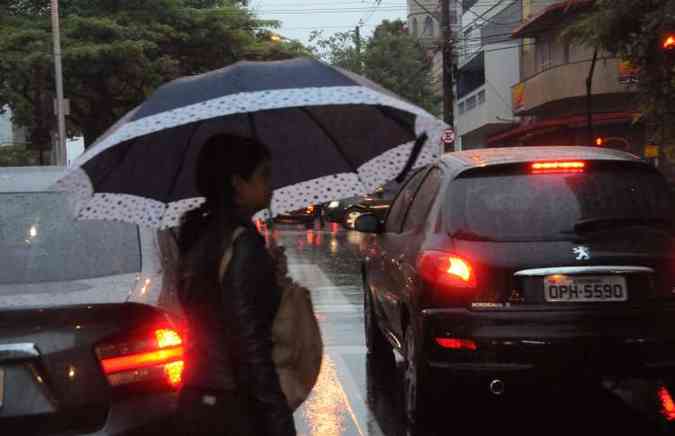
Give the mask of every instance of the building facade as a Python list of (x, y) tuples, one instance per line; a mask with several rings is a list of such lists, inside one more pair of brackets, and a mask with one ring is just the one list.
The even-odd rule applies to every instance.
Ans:
[(490, 136), (512, 128), (519, 121), (514, 117), (511, 99), (511, 87), (520, 80), (520, 59), (519, 44), (511, 38), (511, 33), (522, 23), (523, 5), (522, 0), (497, 0), (493, 2), (486, 2), (475, 0), (464, 0), (462, 4), (461, 27), (458, 32), (456, 40), (457, 68), (455, 76), (456, 87), (455, 112), (455, 124), (458, 140), (457, 149), (470, 149), (486, 147)]
[[(599, 52), (594, 69), (591, 95), (589, 100), (586, 82), (590, 73), (594, 51), (591, 47), (572, 44), (562, 36), (563, 29), (593, 4), (588, 0), (541, 2), (543, 1), (523, 1), (524, 23), (513, 32), (513, 38), (521, 42), (520, 57), (520, 77), (511, 90), (511, 100), (514, 114), (520, 119), (519, 123), (508, 131), (491, 135), (487, 143), (493, 146), (562, 145), (597, 145), (624, 150), (641, 155), (645, 144), (645, 130), (634, 124), (638, 109), (634, 89), (634, 78), (629, 67), (620, 60), (607, 53)], [(591, 129), (588, 122), (589, 101), (592, 114)]]
[[(443, 67), (443, 56), (441, 50), (441, 40), (442, 36), (441, 19), (441, 4), (439, 0), (407, 0), (407, 21), (409, 33), (418, 40), (427, 51), (427, 55), (432, 63), (432, 72), (431, 76), (432, 86), (436, 95), (442, 98), (443, 94), (443, 81), (442, 77)], [(459, 0), (449, 0), (449, 20), (452, 36), (457, 32), (459, 24)]]
[(6, 107), (4, 113), (0, 113), (0, 146), (14, 145), (26, 143), (26, 130), (13, 124), (12, 119), (12, 111)]

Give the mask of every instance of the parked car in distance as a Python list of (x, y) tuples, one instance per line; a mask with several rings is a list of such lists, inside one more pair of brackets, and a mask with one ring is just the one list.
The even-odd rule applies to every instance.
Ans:
[(383, 188), (379, 188), (376, 192), (372, 194), (354, 197), (340, 201), (333, 201), (324, 206), (326, 221), (335, 222), (341, 224), (348, 229), (353, 230), (356, 219), (363, 214), (370, 213), (378, 217), (383, 221), (388, 211), (395, 192), (387, 191)]
[(280, 223), (304, 224), (307, 227), (312, 227), (315, 221), (316, 220), (321, 218), (322, 208), (321, 206), (311, 205), (307, 207), (296, 211), (278, 215), (275, 218), (275, 222)]
[(125, 223), (98, 221), (75, 221), (69, 211), (66, 194), (50, 190), (50, 186), (65, 172), (62, 167), (0, 168), (0, 253), (0, 391), (0, 433), (10, 435), (70, 435), (169, 434), (184, 366), (182, 318), (175, 291), (175, 245), (170, 233), (160, 233)]
[(391, 361), (393, 348), (406, 358), (403, 382), (406, 415), (411, 425), (420, 424), (438, 386), (450, 387), (444, 401), (480, 409), (479, 401), (541, 390), (548, 386), (606, 386), (643, 414), (667, 426), (675, 417), (672, 412), (675, 366), (675, 276), (673, 244), (673, 207), (665, 178), (654, 168), (631, 154), (598, 148), (576, 147), (531, 147), (475, 150), (448, 154), (437, 164), (414, 174), (396, 197), (385, 222), (368, 213), (356, 220), (356, 230), (373, 234), (363, 267), (365, 330), (368, 351), (375, 362)]

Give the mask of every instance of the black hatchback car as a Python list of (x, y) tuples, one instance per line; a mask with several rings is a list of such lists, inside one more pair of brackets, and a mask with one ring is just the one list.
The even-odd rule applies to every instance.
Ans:
[(405, 357), (404, 388), (407, 417), (412, 423), (419, 422), (437, 385), (448, 385), (456, 404), (474, 399), (503, 397), (543, 385), (565, 385), (567, 381), (604, 384), (610, 378), (617, 392), (630, 392), (637, 408), (665, 424), (675, 418), (671, 386), (675, 365), (675, 282), (671, 220), (673, 211), (666, 181), (656, 170), (633, 155), (599, 148), (573, 147), (536, 147), (476, 150), (446, 155), (440, 162), (415, 174), (398, 194), (384, 223), (372, 215), (361, 216), (356, 222), (357, 230), (374, 234), (363, 267), (366, 342), (374, 361), (388, 361), (393, 347)]

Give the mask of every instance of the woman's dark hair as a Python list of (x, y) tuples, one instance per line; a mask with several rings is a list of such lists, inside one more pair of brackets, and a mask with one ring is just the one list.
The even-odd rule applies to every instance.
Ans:
[[(198, 194), (206, 199), (202, 206), (183, 215), (178, 237), (178, 243), (181, 259), (181, 270), (185, 273), (188, 268), (194, 273), (196, 268), (208, 274), (216, 272), (225, 246), (232, 232), (240, 223), (241, 217), (236, 216), (237, 208), (235, 201), (235, 189), (232, 183), (232, 177), (236, 175), (246, 180), (250, 179), (257, 167), (266, 160), (270, 159), (269, 149), (263, 144), (253, 139), (227, 134), (219, 134), (211, 137), (203, 145), (196, 163), (195, 174), (195, 186)], [(203, 244), (194, 260), (188, 264), (186, 260), (187, 254), (196, 244), (203, 240)]]

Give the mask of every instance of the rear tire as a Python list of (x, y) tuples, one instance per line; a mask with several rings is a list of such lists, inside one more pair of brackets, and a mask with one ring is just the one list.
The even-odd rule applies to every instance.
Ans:
[(423, 428), (425, 416), (425, 413), (428, 409), (430, 394), (430, 378), (427, 365), (423, 358), (423, 354), (420, 348), (419, 338), (411, 322), (407, 327), (405, 333), (405, 368), (403, 380), (403, 402), (408, 425), (411, 433), (418, 433)]
[(395, 364), (392, 347), (389, 343), (379, 327), (377, 322), (371, 294), (370, 290), (365, 287), (364, 292), (364, 321), (366, 345), (368, 353), (372, 359), (373, 363), (380, 367), (393, 370), (395, 368)]

